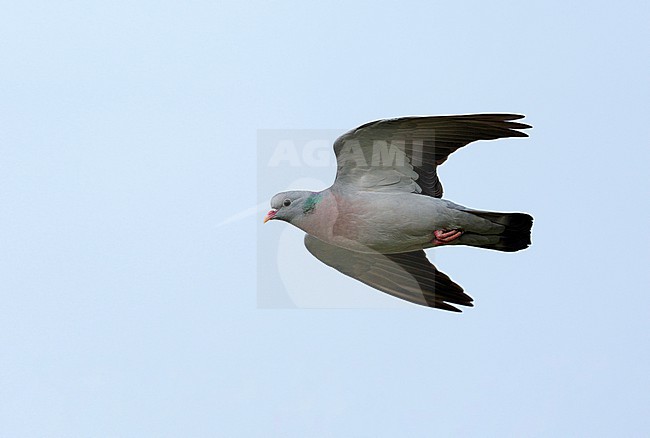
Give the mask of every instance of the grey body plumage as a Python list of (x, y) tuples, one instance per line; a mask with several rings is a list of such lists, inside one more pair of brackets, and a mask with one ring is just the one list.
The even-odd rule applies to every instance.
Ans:
[(271, 201), (272, 210), (266, 218), (286, 221), (307, 232), (305, 243), (310, 252), (326, 264), (345, 274), (387, 293), (415, 303), (438, 308), (459, 311), (449, 303), (471, 306), (473, 301), (460, 287), (430, 264), (422, 250), (434, 246), (434, 230), (462, 230), (462, 235), (448, 244), (473, 246), (512, 252), (526, 248), (530, 243), (531, 216), (523, 213), (499, 213), (473, 210), (441, 198), (444, 191), (437, 175), (437, 168), (452, 152), (473, 141), (526, 136), (521, 130), (530, 126), (513, 121), (524, 116), (508, 114), (478, 114), (457, 116), (409, 117), (372, 122), (343, 134), (334, 144), (337, 161), (337, 176), (333, 186), (321, 192), (292, 191), (276, 194)]

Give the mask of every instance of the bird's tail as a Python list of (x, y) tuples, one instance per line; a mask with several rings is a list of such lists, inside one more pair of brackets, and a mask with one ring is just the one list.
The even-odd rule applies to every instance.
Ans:
[(527, 248), (531, 243), (531, 232), (533, 220), (532, 216), (524, 213), (506, 213), (470, 210), (468, 212), (484, 219), (486, 219), (496, 224), (502, 225), (506, 228), (498, 235), (480, 235), (467, 232), (462, 237), (463, 243), (469, 245), (489, 249), (507, 252), (515, 252)]

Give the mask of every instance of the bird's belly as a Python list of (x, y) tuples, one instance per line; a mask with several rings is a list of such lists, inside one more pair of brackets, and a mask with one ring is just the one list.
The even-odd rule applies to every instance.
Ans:
[(393, 195), (369, 193), (357, 195), (353, 198), (339, 198), (328, 210), (328, 214), (322, 216), (319, 223), (314, 222), (307, 232), (324, 241), (341, 247), (360, 252), (400, 253), (413, 251), (430, 247), (434, 237), (433, 232), (437, 229), (444, 229), (453, 225), (453, 220), (444, 201), (417, 194), (399, 194)]
[(409, 252), (431, 247), (431, 239), (414, 238), (401, 238), (400, 240), (375, 238), (366, 240), (364, 239), (349, 239), (342, 236), (335, 236), (334, 238), (328, 239), (331, 244), (355, 251), (360, 252), (376, 253), (377, 252), (385, 254)]
[(350, 214), (340, 218), (345, 226), (337, 227), (336, 222), (332, 230), (331, 243), (353, 250), (364, 252), (397, 253), (414, 251), (430, 246), (435, 228), (430, 215), (423, 216), (397, 213), (393, 212), (383, 215), (376, 215), (376, 211), (368, 214)]
[(382, 253), (394, 253), (407, 252), (421, 249), (429, 244), (433, 238), (433, 230), (425, 229), (415, 229), (412, 227), (387, 227), (383, 228), (377, 228), (376, 232), (359, 236), (359, 242), (374, 251)]

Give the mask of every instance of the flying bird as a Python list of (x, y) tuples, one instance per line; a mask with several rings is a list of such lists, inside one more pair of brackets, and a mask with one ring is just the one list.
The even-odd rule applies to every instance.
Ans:
[(449, 245), (463, 245), (515, 253), (531, 245), (532, 216), (524, 213), (508, 213), (474, 210), (442, 198), (443, 189), (436, 170), (456, 150), (474, 141), (528, 136), (520, 130), (532, 127), (516, 121), (525, 116), (514, 114), (472, 114), (467, 115), (402, 117), (369, 122), (343, 134), (334, 143), (337, 167), (336, 179), (330, 188), (319, 192), (305, 191), (289, 191), (276, 194), (271, 200), (271, 209), (263, 220), (283, 220), (306, 232), (304, 242), (308, 251), (323, 263), (378, 290), (413, 303), (450, 311), (461, 312), (455, 305), (473, 306), (473, 299), (457, 284), (428, 261), (424, 249)]

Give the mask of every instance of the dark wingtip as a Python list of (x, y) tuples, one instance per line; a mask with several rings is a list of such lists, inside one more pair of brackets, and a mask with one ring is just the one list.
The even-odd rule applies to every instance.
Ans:
[[(510, 130), (512, 131), (509, 131), (509, 137), (529, 137), (529, 135), (527, 133), (519, 131), (514, 130)], [(526, 128), (516, 128), (519, 129), (528, 129)]]
[(515, 120), (523, 119), (525, 116), (521, 114), (499, 113), (485, 113), (481, 114), (470, 114), (458, 116), (459, 118), (484, 125), (488, 129), (495, 130), (491, 133), (495, 137), (483, 138), (484, 139), (492, 139), (512, 137), (528, 137), (528, 134), (519, 130), (532, 128), (532, 126), (528, 124), (520, 122), (515, 122)]
[(444, 302), (436, 302), (432, 307), (439, 309), (453, 312), (458, 313), (462, 313), (462, 310), (461, 310), (456, 307)]
[(508, 122), (508, 125), (510, 129), (528, 129), (532, 128), (532, 126), (524, 123), (516, 122)]
[[(452, 305), (445, 301), (435, 301), (432, 303), (428, 304), (428, 307), (431, 307), (439, 309), (458, 313), (462, 313), (462, 310)], [(473, 301), (467, 301), (465, 302), (458, 302), (453, 304), (469, 307), (474, 307)]]
[(504, 118), (504, 120), (518, 120), (526, 117), (522, 114), (506, 114), (504, 115), (508, 118)]
[(510, 131), (512, 137), (528, 137), (530, 136), (526, 133), (518, 130), (528, 129), (532, 129), (532, 126), (528, 124), (519, 122), (514, 122), (511, 120), (517, 120), (521, 119), (525, 117), (524, 115), (513, 114), (511, 115), (505, 115), (508, 117), (503, 119), (505, 125)]
[(525, 118), (525, 115), (521, 114), (505, 113), (487, 113), (484, 115), (489, 116), (502, 121), (506, 121), (519, 120)]

